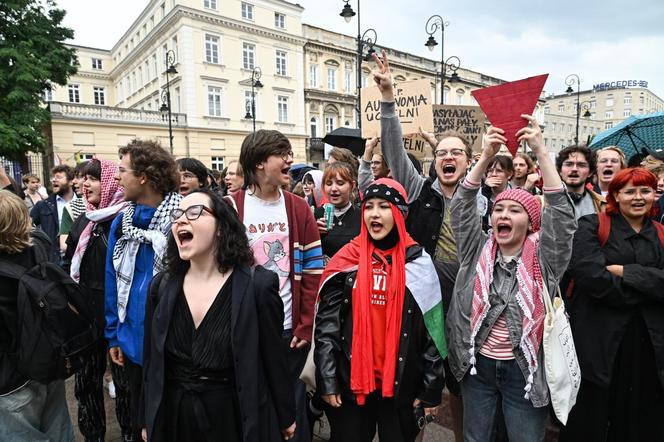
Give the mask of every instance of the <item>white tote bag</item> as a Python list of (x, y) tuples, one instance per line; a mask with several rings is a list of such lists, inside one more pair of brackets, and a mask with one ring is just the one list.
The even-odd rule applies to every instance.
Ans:
[(581, 374), (569, 321), (566, 314), (564, 304), (558, 288), (558, 294), (552, 301), (545, 283), (543, 287), (543, 296), (546, 309), (546, 316), (544, 325), (543, 340), (545, 373), (553, 407), (557, 418), (565, 425), (570, 411), (576, 402), (581, 380)]

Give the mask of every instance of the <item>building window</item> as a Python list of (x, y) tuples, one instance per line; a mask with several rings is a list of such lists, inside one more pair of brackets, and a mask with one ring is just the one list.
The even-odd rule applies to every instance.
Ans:
[(142, 67), (138, 67), (138, 82), (137, 86), (140, 87), (144, 84), (143, 72)]
[(220, 171), (224, 169), (225, 167), (225, 158), (220, 156), (211, 156), (211, 169)]
[(641, 96), (639, 98), (639, 104), (642, 105), (644, 104), (644, 98), (645, 97)]
[(549, 106), (545, 106), (544, 108), (544, 112), (545, 114), (549, 114), (550, 112), (550, 108)]
[(242, 18), (248, 20), (254, 20), (253, 5), (246, 3), (243, 2), (241, 5), (241, 12)]
[(624, 99), (624, 105), (631, 105), (631, 96), (625, 96)]
[(328, 68), (327, 73), (327, 86), (328, 90), (336, 90), (336, 69), (332, 68)]
[(553, 122), (551, 124), (552, 133), (555, 133), (556, 129), (556, 124), (557, 123)]
[(318, 121), (316, 117), (312, 117), (310, 120), (310, 132), (311, 138), (315, 138), (317, 137), (318, 127)]
[(211, 9), (217, 9), (217, 1), (215, 0), (204, 0), (204, 8)]
[(573, 128), (572, 124), (568, 124), (568, 133), (571, 133), (572, 131), (572, 126)]
[(222, 114), (222, 89), (218, 87), (208, 86), (208, 115), (213, 116), (220, 117)]
[(332, 132), (335, 128), (335, 117), (331, 116), (326, 116), (325, 119), (325, 123), (326, 133), (328, 133)]
[(103, 87), (93, 87), (94, 103), (96, 105), (105, 105), (105, 88)]
[(348, 70), (347, 69), (344, 73), (344, 84), (345, 92), (348, 93), (352, 92), (352, 72)]
[(369, 80), (369, 76), (366, 74), (362, 74), (361, 77), (361, 86), (362, 88), (366, 88), (368, 85)]
[(278, 106), (278, 121), (281, 123), (287, 123), (288, 121), (288, 97), (282, 96), (278, 96), (277, 102)]
[(287, 75), (287, 71), (286, 66), (287, 56), (286, 52), (282, 51), (276, 51), (276, 75), (285, 76)]
[(68, 86), (68, 92), (69, 102), (74, 103), (80, 103), (80, 98), (79, 85), (77, 84), (71, 84), (69, 85)]
[(318, 67), (319, 66), (311, 64), (309, 70), (309, 86), (313, 88), (319, 87), (318, 86)]
[(152, 61), (154, 74), (153, 78), (157, 78), (158, 76), (158, 68), (157, 57), (156, 53), (152, 55)]
[(102, 59), (92, 58), (92, 69), (102, 70)]
[(219, 64), (219, 37), (214, 36), (206, 34), (205, 39), (205, 45), (206, 61), (209, 63)]
[(605, 129), (609, 129), (613, 127), (613, 122), (605, 122), (604, 127)]
[(558, 109), (559, 112), (564, 112), (565, 110), (565, 105), (563, 104), (559, 104)]
[(150, 64), (148, 60), (146, 59), (144, 64), (145, 70), (145, 83), (149, 83), (152, 77), (151, 78), (150, 69)]
[(43, 93), (42, 94), (42, 100), (45, 102), (49, 102), (53, 100), (52, 91), (51, 89), (44, 89)]
[(596, 101), (594, 100), (593, 99), (590, 103), (590, 107), (591, 109), (595, 109), (596, 107)]
[(275, 26), (276, 28), (285, 29), (285, 15), (280, 13), (276, 13), (275, 11)]
[(162, 3), (160, 6), (160, 12), (162, 20), (164, 18), (166, 14), (165, 7), (165, 3)]
[(247, 43), (243, 43), (243, 65), (244, 69), (253, 70), (255, 65), (255, 45)]
[[(247, 112), (252, 115), (252, 94), (250, 90), (246, 90), (244, 96), (244, 108), (245, 113)], [(253, 108), (253, 110), (257, 117), (258, 109), (258, 96), (254, 95)]]
[(614, 99), (612, 98), (606, 98), (606, 107), (612, 107), (614, 104)]
[(624, 117), (628, 117), (631, 116), (631, 109), (624, 109), (623, 114)]
[(613, 111), (606, 111), (605, 114), (605, 119), (609, 119), (613, 118)]
[(456, 95), (456, 104), (459, 105), (463, 105), (464, 91), (460, 89), (458, 89)]

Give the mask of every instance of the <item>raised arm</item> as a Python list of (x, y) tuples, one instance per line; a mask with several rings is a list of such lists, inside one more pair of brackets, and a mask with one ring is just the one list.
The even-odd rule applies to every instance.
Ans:
[(573, 236), (577, 228), (577, 223), (572, 204), (568, 197), (561, 180), (544, 144), (541, 130), (536, 119), (529, 115), (521, 115), (521, 117), (529, 121), (531, 125), (520, 130), (516, 134), (519, 141), (526, 141), (536, 156), (542, 173), (545, 204), (542, 216), (539, 253), (541, 262), (545, 263), (556, 278), (560, 279), (568, 266), (572, 251)]
[(373, 137), (366, 140), (365, 145), (365, 150), (359, 166), (358, 175), (358, 188), (360, 193), (363, 193), (373, 180), (373, 176), (371, 170), (371, 163), (374, 150), (378, 143), (378, 137)]
[(401, 126), (397, 114), (393, 86), (393, 81), (386, 52), (382, 50), (382, 61), (376, 54), (372, 54), (377, 67), (373, 75), (376, 83), (381, 93), (381, 149), (386, 162), (394, 179), (402, 185), (406, 191), (410, 202), (416, 199), (421, 191), (425, 178), (420, 175), (408, 158), (403, 143), (403, 136)]

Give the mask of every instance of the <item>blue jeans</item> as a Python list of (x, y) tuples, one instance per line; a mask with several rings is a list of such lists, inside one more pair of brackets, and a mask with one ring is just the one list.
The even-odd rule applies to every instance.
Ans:
[(494, 431), (499, 403), (501, 404), (508, 435), (510, 442), (533, 442), (544, 441), (545, 433), (545, 426), (548, 413), (548, 407), (535, 408), (529, 400), (524, 398), (526, 382), (516, 360), (503, 361), (490, 359), (478, 354), (476, 367), (477, 375), (466, 374), (461, 383), (461, 387), (463, 402), (463, 429), (465, 442), (491, 442), (494, 438)]
[(64, 380), (57, 380), (46, 385), (32, 380), (22, 387), (10, 393), (0, 396), (0, 440), (5, 441), (47, 442), (52, 441), (65, 442), (74, 440), (74, 433), (66, 402), (65, 395)]

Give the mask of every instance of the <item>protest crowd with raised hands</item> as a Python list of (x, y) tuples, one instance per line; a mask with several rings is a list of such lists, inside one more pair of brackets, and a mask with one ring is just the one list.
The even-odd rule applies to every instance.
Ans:
[[(196, 158), (174, 158), (155, 141), (135, 139), (119, 149), (117, 161), (93, 158), (72, 168), (63, 164), (52, 169), (49, 195), (34, 174), (23, 175), (23, 188), (0, 169), (0, 441), (72, 441), (77, 433), (87, 442), (107, 439), (106, 388), (124, 441), (207, 441), (252, 442), (320, 440), (321, 421), (329, 425), (326, 437), (335, 442), (414, 442), (444, 415), (456, 442), (621, 441), (664, 441), (664, 197), (664, 166), (656, 156), (634, 166), (617, 145), (594, 151), (582, 144), (567, 146), (554, 156), (548, 151), (532, 107), (524, 113), (500, 105), (502, 84), (491, 91), (494, 102), (478, 151), (462, 131), (450, 130), (435, 134), (427, 127), (404, 129), (387, 53), (374, 54), (373, 82), (380, 114), (379, 130), (362, 141), (363, 152), (336, 146), (321, 169), (307, 164), (295, 169), (292, 142), (279, 131), (262, 129), (249, 134), (223, 172), (217, 174)], [(427, 163), (407, 152), (408, 136), (425, 140)], [(70, 417), (65, 395), (65, 379), (73, 375), (76, 415)]]

